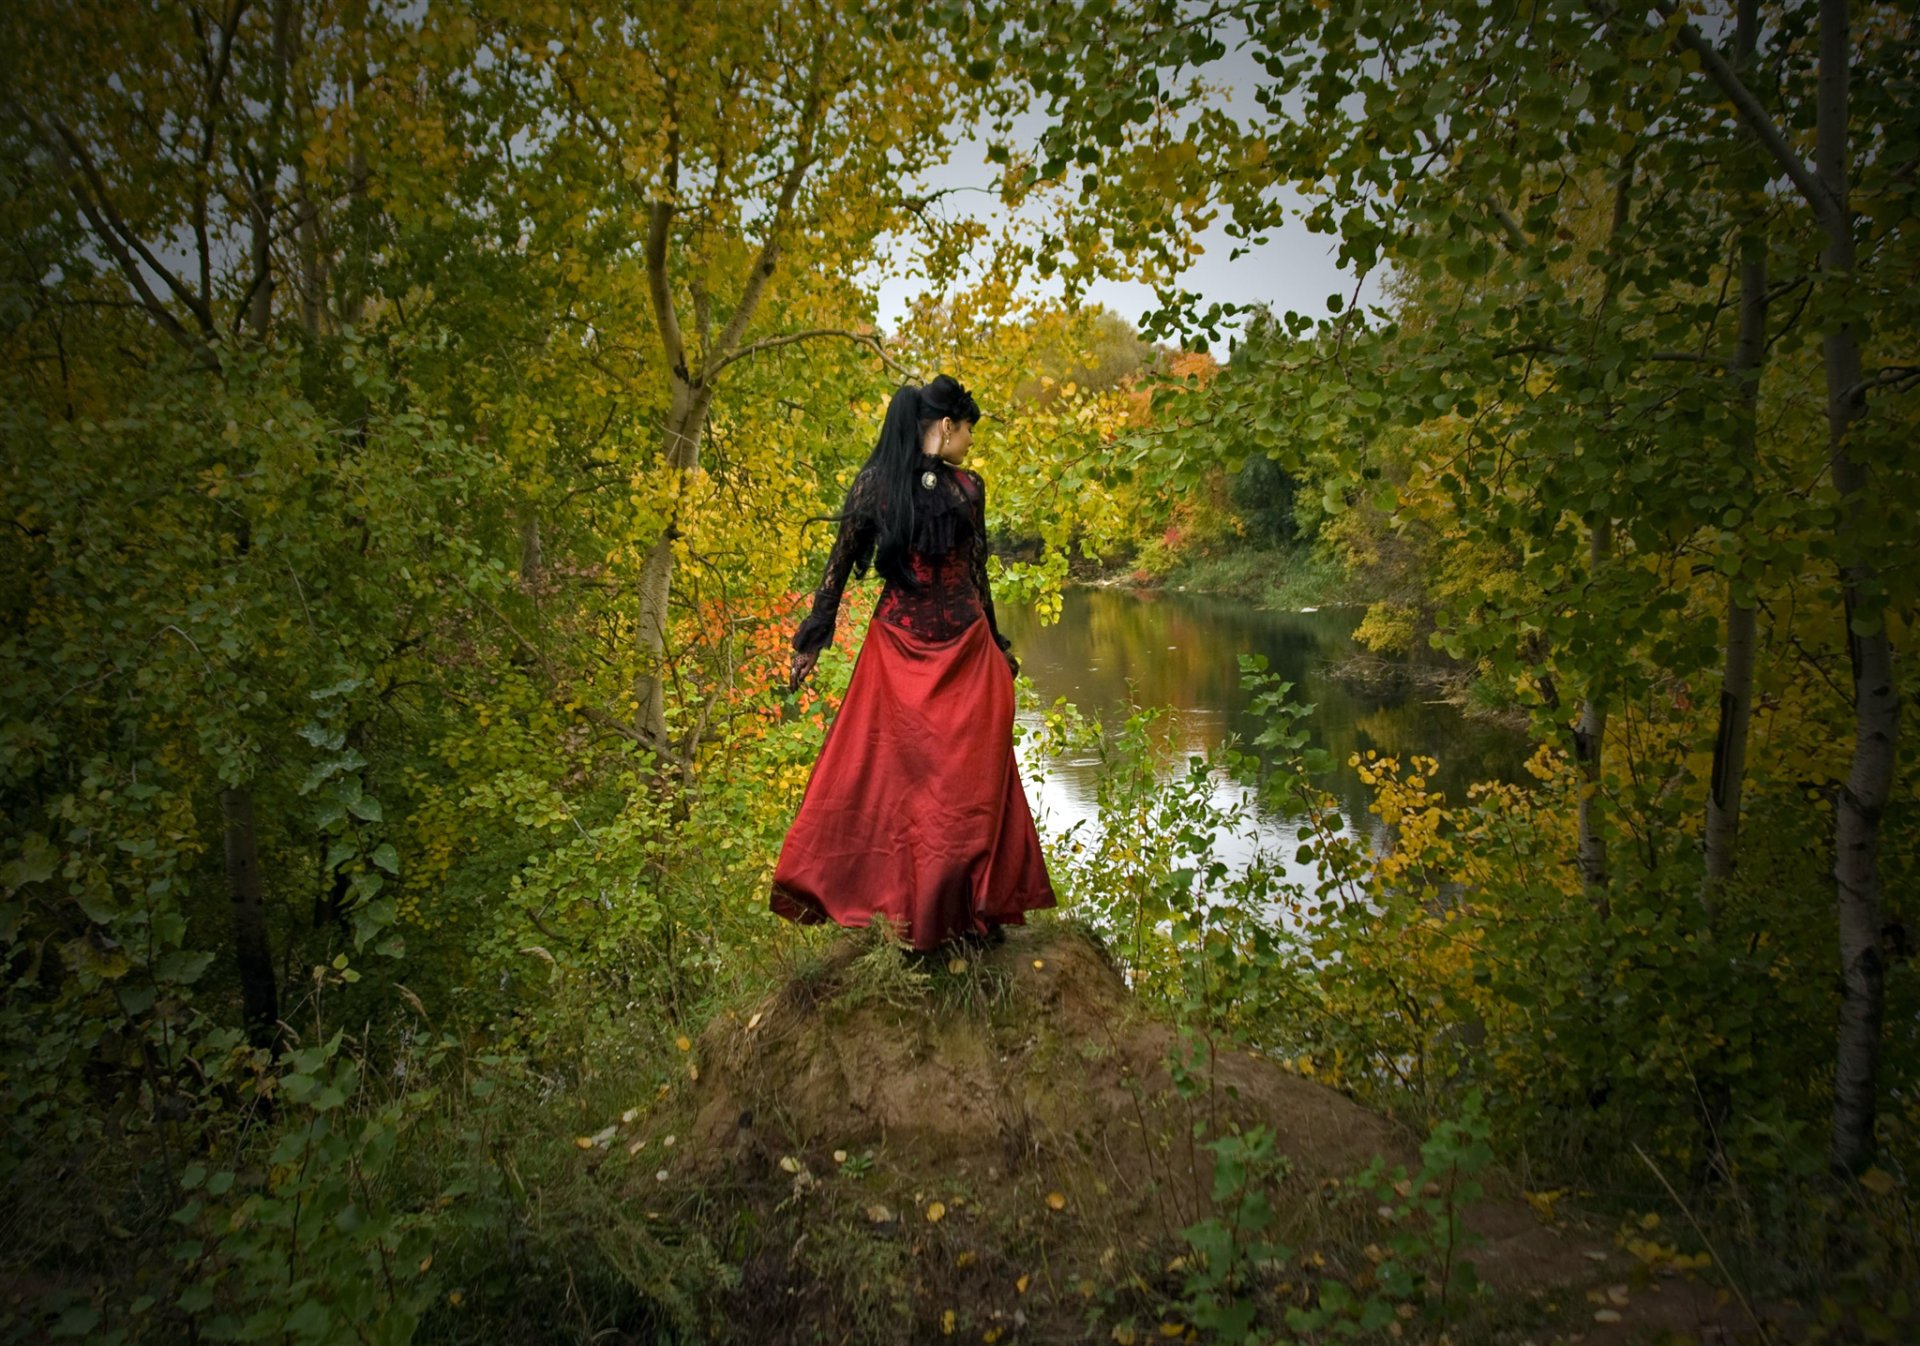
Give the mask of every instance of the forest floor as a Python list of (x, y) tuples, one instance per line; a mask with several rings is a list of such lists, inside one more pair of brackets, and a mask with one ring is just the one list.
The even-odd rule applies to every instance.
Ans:
[(1274, 1214), (1260, 1263), (1245, 1268), (1231, 1295), (1267, 1334), (1291, 1339), (1286, 1314), (1353, 1297), (1391, 1315), (1380, 1340), (1522, 1343), (1733, 1342), (1749, 1339), (1742, 1308), (1697, 1272), (1650, 1266), (1561, 1203), (1537, 1208), (1496, 1176), (1463, 1215), (1468, 1237), (1449, 1260), (1474, 1262), (1481, 1288), (1442, 1308), (1416, 1294), (1389, 1303), (1377, 1268), (1397, 1241), (1437, 1269), (1446, 1251), (1351, 1178), (1376, 1158), (1419, 1171), (1419, 1140), (1388, 1119), (1268, 1058), (1226, 1050), (1172, 1067), (1181, 1036), (1141, 1010), (1097, 940), (1067, 922), (1010, 930), (1004, 944), (918, 957), (854, 931), (758, 1003), (720, 1014), (693, 1045), (692, 1082), (612, 1149), (629, 1200), (661, 1227), (699, 1234), (736, 1273), (714, 1309), (717, 1339), (736, 1342), (1123, 1342), (1214, 1340), (1193, 1275), (1203, 1266), (1183, 1231), (1215, 1216), (1227, 1219), (1207, 1138), (1270, 1127), (1284, 1156), (1261, 1186)]

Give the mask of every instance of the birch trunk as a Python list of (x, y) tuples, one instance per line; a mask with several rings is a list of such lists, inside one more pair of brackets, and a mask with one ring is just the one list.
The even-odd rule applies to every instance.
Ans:
[[(1879, 947), (1880, 909), (1877, 863), (1878, 828), (1891, 788), (1899, 710), (1882, 601), (1872, 595), (1877, 569), (1862, 558), (1863, 517), (1869, 507), (1869, 475), (1849, 452), (1849, 429), (1864, 407), (1858, 336), (1841, 311), (1830, 315), (1824, 343), (1831, 478), (1842, 503), (1835, 528), (1842, 562), (1840, 572), (1854, 690), (1855, 738), (1849, 772), (1835, 799), (1834, 869), (1842, 979), (1830, 1160), (1837, 1170), (1857, 1173), (1873, 1158), (1878, 1049), (1884, 1008), (1884, 971)], [(1855, 268), (1848, 176), (1848, 137), (1850, 40), (1846, 0), (1821, 0), (1816, 172), (1831, 207), (1821, 216), (1827, 244), (1821, 258), (1825, 284), (1833, 289), (1849, 284)]]

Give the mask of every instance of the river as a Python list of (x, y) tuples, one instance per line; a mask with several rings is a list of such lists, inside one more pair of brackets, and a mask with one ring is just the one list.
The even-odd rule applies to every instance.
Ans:
[[(1018, 712), (1022, 724), (1036, 726), (1056, 698), (1065, 697), (1082, 713), (1116, 727), (1135, 706), (1168, 708), (1168, 752), (1163, 774), (1184, 773), (1187, 758), (1217, 746), (1231, 734), (1248, 743), (1263, 727), (1248, 711), (1250, 696), (1240, 685), (1239, 655), (1264, 654), (1270, 669), (1294, 684), (1292, 696), (1315, 707), (1306, 722), (1310, 745), (1330, 751), (1336, 768), (1320, 785), (1339, 799), (1346, 828), (1376, 847), (1382, 843), (1381, 822), (1366, 810), (1370, 794), (1347, 759), (1370, 748), (1403, 760), (1416, 753), (1439, 759), (1438, 786), (1457, 803), (1473, 780), (1521, 780), (1529, 745), (1522, 733), (1464, 716), (1452, 705), (1430, 701), (1431, 693), (1388, 694), (1343, 683), (1330, 670), (1352, 653), (1361, 610), (1265, 611), (1226, 597), (1163, 591), (1073, 588), (1065, 592), (1061, 620), (1045, 626), (1030, 612), (1009, 604), (998, 615), (1039, 701)], [(1094, 815), (1098, 759), (1067, 755), (1040, 761), (1027, 755), (1022, 772), (1041, 829), (1054, 832)], [(1261, 848), (1281, 854), (1291, 870), (1295, 823), (1258, 806), (1241, 784), (1217, 775), (1215, 801), (1249, 806), (1251, 825), (1216, 837), (1218, 857), (1237, 866)]]

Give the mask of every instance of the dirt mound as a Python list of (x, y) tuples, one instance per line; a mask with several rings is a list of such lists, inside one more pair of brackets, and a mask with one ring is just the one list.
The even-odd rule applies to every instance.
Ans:
[[(1259, 1321), (1283, 1326), (1287, 1309), (1315, 1304), (1328, 1277), (1366, 1288), (1391, 1232), (1342, 1182), (1375, 1158), (1418, 1169), (1417, 1138), (1345, 1097), (1268, 1059), (1181, 1039), (1174, 1029), (1143, 1014), (1098, 943), (1060, 923), (1010, 931), (1004, 945), (914, 957), (856, 934), (747, 1011), (720, 1016), (704, 1031), (671, 1174), (644, 1194), (649, 1205), (677, 1198), (678, 1219), (698, 1228), (739, 1273), (720, 1330), (730, 1341), (1111, 1341), (1194, 1337), (1178, 1311), (1193, 1267), (1188, 1227), (1218, 1215), (1214, 1153), (1206, 1139), (1269, 1127), (1287, 1160), (1262, 1189), (1276, 1217), (1264, 1236), (1290, 1250), (1288, 1260), (1257, 1267)], [(1556, 1320), (1575, 1324), (1588, 1342), (1642, 1340), (1634, 1326), (1696, 1332), (1717, 1313), (1705, 1296), (1676, 1281), (1656, 1288), (1617, 1286), (1596, 1311), (1586, 1290), (1626, 1274), (1618, 1256), (1543, 1224), (1521, 1203), (1481, 1202), (1468, 1215), (1480, 1277), (1505, 1297), (1475, 1319), (1490, 1334), (1550, 1341)], [(1478, 1340), (1471, 1323), (1454, 1321), (1454, 1342)]]

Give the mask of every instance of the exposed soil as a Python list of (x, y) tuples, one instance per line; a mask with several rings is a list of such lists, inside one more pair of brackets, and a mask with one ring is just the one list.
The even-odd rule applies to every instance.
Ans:
[[(715, 1019), (696, 1044), (698, 1079), (671, 1125), (681, 1130), (660, 1180), (649, 1165), (632, 1195), (704, 1234), (741, 1277), (715, 1319), (723, 1340), (755, 1343), (937, 1340), (1049, 1342), (1204, 1339), (1180, 1317), (1185, 1228), (1214, 1213), (1214, 1158), (1203, 1138), (1265, 1125), (1292, 1163), (1269, 1193), (1279, 1221), (1268, 1235), (1294, 1251), (1288, 1263), (1267, 1266), (1250, 1292), (1270, 1339), (1289, 1339), (1285, 1309), (1309, 1305), (1325, 1277), (1366, 1290), (1389, 1223), (1340, 1183), (1376, 1157), (1418, 1169), (1418, 1137), (1273, 1060), (1190, 1043), (1181, 1085), (1169, 1067), (1179, 1036), (1142, 1012), (1098, 944), (1074, 928), (1052, 923), (1009, 931), (1004, 945), (906, 959), (863, 935), (847, 935), (823, 960), (751, 1008)], [(1442, 1325), (1432, 1306), (1407, 1314), (1379, 1339), (1531, 1342), (1738, 1341), (1746, 1317), (1703, 1281), (1654, 1275), (1561, 1212), (1549, 1226), (1523, 1201), (1487, 1199), (1471, 1207), (1466, 1222), (1480, 1244), (1466, 1253), (1489, 1290)], [(649, 1140), (666, 1163), (665, 1135)]]

